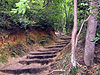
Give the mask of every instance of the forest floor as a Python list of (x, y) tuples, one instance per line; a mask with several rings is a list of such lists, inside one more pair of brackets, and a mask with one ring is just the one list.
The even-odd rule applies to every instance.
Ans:
[(59, 33), (58, 35), (60, 39), (54, 43), (51, 44), (53, 45), (50, 45), (38, 48), (36, 51), (33, 51), (31, 50), (25, 54), (25, 56), (18, 58), (10, 59), (9, 62), (4, 64), (0, 66), (0, 73), (1, 71), (0, 75), (58, 75), (63, 72), (65, 71), (54, 71), (53, 67), (54, 68), (55, 68), (58, 60), (61, 60), (57, 58), (61, 55), (61, 51), (62, 53), (64, 48), (70, 41), (70, 38), (65, 36), (66, 35), (59, 36)]
[(100, 53), (100, 43), (98, 42), (96, 46), (95, 56), (94, 63), (91, 68), (86, 67), (83, 60), (84, 52), (84, 47), (83, 43), (79, 44), (79, 45), (76, 51), (76, 59), (78, 63), (77, 64), (77, 68), (75, 69), (73, 69), (70, 62), (71, 50), (71, 45), (69, 37), (68, 37), (65, 35), (57, 34), (57, 36), (61, 39), (63, 39), (55, 42), (57, 43), (52, 43), (52, 45), (49, 45), (44, 48), (42, 47), (38, 48), (40, 47), (36, 46), (33, 47), (38, 50), (34, 51), (31, 51), (27, 52), (25, 56), (18, 58), (13, 58), (8, 60), (11, 62), (4, 64), (0, 64), (0, 75), (100, 75), (100, 55), (99, 57)]
[(77, 52), (77, 54), (76, 58), (77, 56), (78, 65), (80, 68), (79, 73), (78, 71), (79, 75), (81, 74), (84, 75), (100, 75), (100, 43), (98, 42), (96, 46), (96, 47), (94, 55), (94, 63), (90, 66), (92, 67), (86, 67), (85, 63), (84, 62), (84, 48), (80, 47), (82, 48), (77, 49), (76, 54)]
[[(65, 75), (100, 75), (100, 42), (99, 40), (96, 44), (96, 49), (94, 55), (94, 63), (90, 66), (92, 67), (87, 67), (84, 62), (84, 43), (79, 43), (79, 44), (76, 51), (76, 57), (77, 65), (76, 69), (72, 68), (72, 66), (70, 62), (70, 58), (71, 54), (69, 53), (66, 53), (66, 51), (64, 53), (61, 60), (59, 61), (57, 67), (54, 69), (59, 70), (61, 69), (65, 71), (66, 72), (62, 74)], [(69, 50), (70, 53), (70, 47), (71, 47), (69, 44), (69, 48), (67, 45), (67, 48), (65, 50)]]

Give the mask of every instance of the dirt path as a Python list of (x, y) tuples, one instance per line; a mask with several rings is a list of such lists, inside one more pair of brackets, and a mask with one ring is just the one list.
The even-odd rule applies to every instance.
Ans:
[(6, 64), (0, 68), (0, 75), (49, 75), (49, 73), (53, 64), (54, 64), (55, 60), (57, 56), (62, 50), (69, 42), (70, 41), (68, 37), (63, 34), (62, 35), (56, 34), (61, 40), (62, 38), (62, 41), (59, 41), (55, 42), (55, 45), (44, 47), (44, 49), (38, 50), (34, 52), (35, 51), (30, 51), (28, 54), (21, 58), (15, 59), (15, 61), (13, 62), (9, 62), (11, 63)]

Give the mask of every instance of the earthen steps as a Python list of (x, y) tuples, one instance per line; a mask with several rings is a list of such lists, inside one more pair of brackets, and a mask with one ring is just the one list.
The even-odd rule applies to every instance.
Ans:
[(0, 70), (1, 72), (5, 73), (12, 74), (16, 75), (17, 73), (17, 75), (25, 73), (24, 74), (26, 73), (31, 74), (41, 73), (40, 72), (48, 69), (48, 66), (35, 66), (34, 68), (34, 65), (27, 65), (22, 68), (16, 69), (4, 69)]
[(46, 48), (44, 49), (36, 50), (41, 52), (42, 51), (55, 51), (63, 49), (64, 48)]
[(58, 37), (62, 36), (66, 36), (67, 37), (65, 34), (57, 32), (55, 32), (56, 36)]
[(37, 50), (40, 52), (60, 52), (63, 48), (59, 49), (54, 49), (42, 50)]
[(63, 47), (57, 48), (59, 47), (54, 47), (56, 48), (46, 48), (44, 49), (53, 50), (59, 50), (63, 49)]
[(64, 40), (68, 39), (72, 39), (71, 38), (70, 36), (62, 35), (57, 35), (57, 37)]
[(25, 59), (20, 61), (19, 62), (19, 63), (28, 65), (32, 63), (33, 64), (34, 63), (38, 63), (42, 65), (47, 64), (54, 61), (52, 60), (54, 59)]
[(39, 50), (39, 52), (54, 52), (58, 53), (59, 52), (63, 50), (52, 50), (48, 51), (50, 50), (42, 51), (44, 50)]
[(38, 52), (40, 51), (36, 52), (32, 51), (28, 54), (33, 55), (40, 55), (51, 54), (56, 54), (58, 52)]
[(63, 45), (54, 45), (56, 46), (52, 46), (44, 47), (45, 48), (61, 48), (65, 46)]
[(71, 38), (66, 35), (61, 33), (62, 34), (56, 33), (55, 33), (57, 37), (62, 37)]
[(69, 40), (70, 38), (63, 37), (59, 37), (60, 39), (65, 40)]
[(58, 45), (62, 45), (60, 44), (66, 45), (70, 42), (57, 42), (54, 44)]
[(55, 40), (55, 43), (66, 44), (70, 41), (64, 41), (66, 40), (62, 41), (58, 41), (56, 42)]
[(70, 41), (70, 39), (65, 36), (67, 35), (62, 34), (64, 35), (61, 35), (57, 34), (58, 38), (59, 38), (63, 41), (59, 41), (55, 42), (55, 45), (53, 46), (46, 46), (45, 49), (37, 50), (36, 52), (32, 51), (29, 52), (27, 56), (23, 59), (20, 60), (16, 63), (19, 64), (15, 66), (13, 63), (11, 67), (10, 65), (7, 69), (7, 67), (0, 69), (1, 72), (6, 73), (8, 74), (4, 74), (2, 75), (8, 75), (10, 74), (13, 75), (47, 75), (47, 74), (42, 72), (49, 70), (48, 67), (54, 67), (52, 66), (54, 62), (54, 60), (59, 53), (59, 52), (63, 50), (63, 49)]
[(28, 55), (27, 58), (28, 59), (36, 59), (34, 58), (40, 59), (51, 58), (56, 57), (56, 54), (50, 54), (48, 55), (34, 55), (36, 56), (32, 55)]

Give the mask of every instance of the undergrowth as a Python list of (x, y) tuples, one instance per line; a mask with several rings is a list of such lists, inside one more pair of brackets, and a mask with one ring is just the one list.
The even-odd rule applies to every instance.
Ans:
[(50, 37), (43, 36), (39, 38), (38, 43), (43, 46), (44, 46), (49, 43), (51, 43), (49, 42), (53, 39)]
[(26, 50), (22, 44), (18, 44), (14, 46), (8, 45), (9, 46), (4, 46), (4, 48), (0, 50), (0, 61), (1, 63), (5, 63), (9, 60), (7, 59), (11, 57), (23, 56)]
[[(26, 44), (18, 43), (17, 45), (13, 46), (9, 44), (7, 46), (4, 46), (4, 48), (3, 49), (0, 49), (0, 61), (1, 63), (6, 63), (8, 61), (8, 58), (11, 58), (11, 57), (21, 57), (24, 56), (25, 53), (27, 53), (28, 50), (30, 50), (30, 48), (29, 49), (27, 49), (27, 47), (26, 46), (29, 46), (30, 47), (30, 46), (33, 46), (37, 42), (33, 39), (32, 38), (28, 38)], [(50, 38), (49, 37), (42, 37), (38, 40), (38, 44), (44, 46), (46, 44), (50, 42)], [(29, 45), (31, 45), (29, 46)]]

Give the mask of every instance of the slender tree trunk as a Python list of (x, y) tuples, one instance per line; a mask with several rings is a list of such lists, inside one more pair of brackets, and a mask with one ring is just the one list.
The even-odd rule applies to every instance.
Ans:
[[(84, 61), (87, 66), (91, 66), (91, 65), (93, 62), (94, 56), (95, 46), (95, 42), (90, 42), (94, 39), (92, 38), (95, 38), (96, 30), (97, 25), (97, 21), (96, 17), (98, 12), (98, 8), (96, 8), (97, 4), (98, 4), (98, 0), (92, 0), (90, 3), (90, 7), (93, 9), (90, 10), (90, 13), (92, 13), (90, 18), (89, 19), (87, 31), (86, 36), (85, 50), (84, 57)], [(94, 7), (95, 5), (95, 8), (93, 8), (91, 7)]]
[(73, 67), (76, 67), (76, 61), (75, 56), (76, 44), (75, 46), (76, 40), (77, 28), (77, 0), (74, 0), (74, 24), (72, 34), (72, 41), (71, 39), (72, 45), (72, 49), (71, 58), (71, 62)]

